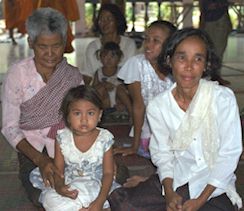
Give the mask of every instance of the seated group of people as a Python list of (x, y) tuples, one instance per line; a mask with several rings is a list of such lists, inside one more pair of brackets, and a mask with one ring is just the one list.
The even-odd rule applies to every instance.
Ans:
[[(109, 210), (121, 211), (130, 210), (147, 211), (151, 210), (184, 211), (200, 210), (205, 211), (236, 210), (243, 205), (235, 187), (235, 172), (242, 149), (242, 141), (239, 111), (234, 94), (230, 89), (203, 78), (220, 67), (221, 63), (215, 52), (213, 43), (205, 32), (199, 29), (189, 28), (179, 30), (172, 24), (166, 21), (156, 21), (150, 24), (145, 32), (144, 53), (136, 55), (136, 46), (133, 40), (123, 35), (126, 29), (126, 22), (117, 6), (112, 4), (104, 4), (98, 13), (97, 27), (102, 36), (90, 43), (87, 50), (86, 65), (83, 74), (75, 67), (67, 63), (64, 54), (67, 37), (67, 21), (61, 13), (51, 8), (42, 8), (35, 10), (27, 20), (26, 25), (29, 46), (34, 52), (34, 56), (23, 60), (13, 65), (9, 70), (3, 83), (2, 102), (3, 123), (2, 132), (8, 141), (18, 153), (19, 167), (19, 177), (31, 201), (39, 208), (52, 211), (59, 210), (88, 210), (92, 211)], [(157, 168), (157, 173), (149, 178), (142, 178), (140, 183), (133, 187), (128, 188), (114, 181), (114, 166), (113, 155), (118, 153), (128, 155), (137, 153), (151, 160)], [(98, 126), (104, 111), (112, 106), (116, 106), (116, 109), (126, 109), (133, 119), (133, 128), (131, 132), (133, 139), (131, 147), (113, 149), (114, 138), (112, 133)]]

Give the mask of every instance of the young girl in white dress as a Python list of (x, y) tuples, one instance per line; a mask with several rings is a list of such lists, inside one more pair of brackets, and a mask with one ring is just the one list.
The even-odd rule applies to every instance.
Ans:
[(109, 208), (107, 197), (110, 192), (119, 185), (113, 181), (114, 169), (112, 147), (114, 141), (113, 136), (108, 130), (96, 127), (102, 115), (102, 104), (96, 92), (92, 87), (82, 85), (69, 90), (62, 103), (61, 109), (66, 127), (58, 131), (55, 146), (55, 153), (54, 162), (59, 171), (65, 176), (61, 179), (58, 175), (54, 175), (55, 187), (45, 187), (40, 179), (39, 169), (35, 169), (31, 174), (30, 179), (34, 186), (42, 189), (42, 193), (40, 199), (46, 211), (57, 211), (55, 210), (70, 211), (86, 210), (99, 211)]

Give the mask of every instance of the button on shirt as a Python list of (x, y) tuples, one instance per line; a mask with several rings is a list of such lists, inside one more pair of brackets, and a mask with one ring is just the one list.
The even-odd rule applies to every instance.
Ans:
[(164, 180), (166, 177), (173, 178), (173, 185), (174, 191), (178, 187), (188, 183), (189, 187), (190, 197), (195, 198), (199, 196), (207, 184), (211, 184), (217, 188), (210, 197), (214, 197), (224, 193), (229, 186), (234, 187), (236, 178), (234, 174), (242, 149), (240, 120), (239, 117), (239, 112), (234, 94), (231, 90), (225, 87), (219, 86), (214, 90), (214, 96), (215, 106), (214, 110), (217, 120), (219, 139), (217, 141), (219, 146), (216, 160), (212, 169), (209, 168), (203, 154), (203, 142), (201, 134), (204, 133), (201, 127), (193, 133), (192, 141), (187, 150), (181, 151), (172, 151), (170, 147), (170, 143), (173, 139), (175, 132), (179, 127), (183, 119), (185, 112), (179, 107), (172, 94), (172, 90), (175, 86), (174, 84), (170, 89), (159, 95), (150, 102), (147, 111), (147, 115), (152, 131), (152, 136), (150, 142), (150, 148), (151, 158), (153, 162), (157, 167), (160, 181)]

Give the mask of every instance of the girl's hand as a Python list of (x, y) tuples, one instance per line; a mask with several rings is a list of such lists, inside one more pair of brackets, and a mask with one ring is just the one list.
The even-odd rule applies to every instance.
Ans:
[(105, 87), (108, 91), (112, 91), (115, 87), (112, 83), (108, 82), (104, 82)]
[(63, 196), (68, 197), (72, 199), (76, 199), (78, 195), (78, 191), (77, 189), (71, 190), (70, 191), (70, 186), (68, 185), (56, 185), (55, 188), (56, 192)]

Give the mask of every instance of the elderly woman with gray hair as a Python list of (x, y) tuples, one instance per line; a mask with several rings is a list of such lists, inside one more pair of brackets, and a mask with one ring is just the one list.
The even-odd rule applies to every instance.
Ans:
[(42, 8), (36, 10), (28, 19), (26, 23), (29, 47), (34, 50), (34, 56), (23, 60), (14, 64), (8, 71), (3, 84), (2, 101), (3, 122), (2, 132), (7, 140), (18, 153), (19, 167), (19, 177), (31, 201), (37, 206), (41, 206), (38, 201), (40, 190), (33, 187), (29, 180), (29, 173), (38, 165), (45, 185), (54, 186), (53, 173), (61, 175), (54, 166), (53, 162), (55, 137), (57, 129), (63, 127), (61, 117), (59, 110), (64, 94), (71, 88), (83, 83), (83, 78), (78, 69), (67, 63), (66, 58), (63, 57), (67, 34), (67, 21), (61, 13), (51, 8)]

